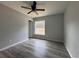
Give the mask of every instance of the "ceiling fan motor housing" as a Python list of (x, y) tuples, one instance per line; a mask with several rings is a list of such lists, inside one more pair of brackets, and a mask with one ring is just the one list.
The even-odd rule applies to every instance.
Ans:
[(36, 4), (38, 4), (34, 1), (33, 0), (33, 5), (31, 7), (33, 12), (34, 11), (36, 10)]
[(36, 6), (31, 6), (33, 12), (34, 11), (36, 10)]

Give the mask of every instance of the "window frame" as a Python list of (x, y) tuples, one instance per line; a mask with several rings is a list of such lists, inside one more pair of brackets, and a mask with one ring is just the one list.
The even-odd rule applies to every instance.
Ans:
[[(46, 36), (45, 35), (45, 20), (36, 20), (34, 23), (34, 35), (38, 35)], [(38, 34), (40, 33), (37, 34), (36, 31), (36, 22), (40, 22), (43, 21), (44, 23), (44, 34)]]

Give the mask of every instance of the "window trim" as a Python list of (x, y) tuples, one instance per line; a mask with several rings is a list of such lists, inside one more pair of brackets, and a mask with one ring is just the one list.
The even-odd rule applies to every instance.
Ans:
[[(34, 23), (34, 34), (36, 35), (40, 35), (44, 36), (45, 34), (45, 20), (36, 20)], [(41, 34), (37, 33), (39, 34), (35, 33), (35, 22), (37, 22), (41, 21), (39, 22), (44, 21), (44, 34)]]

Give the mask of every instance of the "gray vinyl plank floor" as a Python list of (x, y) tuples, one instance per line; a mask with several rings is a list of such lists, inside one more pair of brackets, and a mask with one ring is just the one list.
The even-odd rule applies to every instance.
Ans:
[(12, 47), (5, 50), (4, 51), (0, 51), (0, 58), (70, 58), (70, 57), (63, 43), (51, 41), (36, 39), (30, 38), (30, 39), (24, 42)]

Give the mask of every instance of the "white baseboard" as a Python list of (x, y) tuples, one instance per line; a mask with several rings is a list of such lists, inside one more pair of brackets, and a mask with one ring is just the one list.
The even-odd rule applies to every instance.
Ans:
[(66, 46), (66, 49), (68, 52), (71, 58), (73, 58), (73, 57), (68, 48)]
[(16, 43), (8, 46), (0, 49), (0, 51), (2, 51), (12, 47), (16, 45), (24, 42), (28, 40), (29, 39), (19, 42)]

